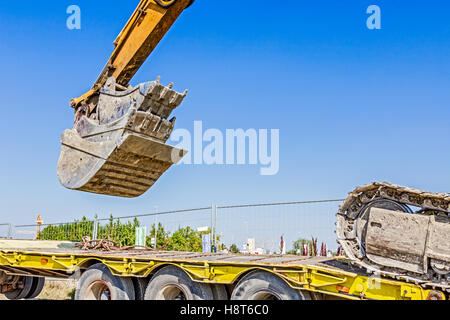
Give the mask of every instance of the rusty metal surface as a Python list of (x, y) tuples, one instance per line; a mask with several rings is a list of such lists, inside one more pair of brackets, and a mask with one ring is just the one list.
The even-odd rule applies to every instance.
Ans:
[(358, 265), (365, 268), (370, 272), (377, 273), (397, 279), (410, 281), (419, 284), (444, 288), (448, 288), (450, 283), (450, 195), (446, 193), (433, 193), (382, 182), (369, 185), (359, 188), (351, 192), (340, 208), (338, 215), (337, 229), (338, 241), (342, 246), (348, 257)]
[(128, 246), (122, 247), (117, 243), (112, 240), (107, 239), (91, 240), (90, 237), (83, 237), (82, 242), (76, 243), (74, 245), (75, 248), (79, 248), (85, 251), (103, 251), (107, 252), (116, 251), (129, 251), (133, 250), (156, 251), (160, 251), (167, 247), (169, 243), (168, 241), (162, 248), (155, 249), (151, 248), (138, 246)]

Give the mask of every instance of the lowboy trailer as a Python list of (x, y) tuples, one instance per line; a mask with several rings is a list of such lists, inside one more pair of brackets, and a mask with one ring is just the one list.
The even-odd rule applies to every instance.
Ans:
[(447, 300), (449, 293), (422, 287), (417, 284), (394, 280), (370, 274), (344, 258), (306, 257), (287, 255), (273, 255), (269, 256), (230, 254), (209, 254), (189, 252), (169, 252), (133, 249), (129, 250), (97, 251), (77, 249), (72, 242), (36, 241), (14, 240), (0, 240), (0, 292), (11, 300), (36, 298), (43, 289), (45, 278), (76, 279), (78, 283), (75, 295), (75, 300), (320, 300), (337, 299), (360, 300)]

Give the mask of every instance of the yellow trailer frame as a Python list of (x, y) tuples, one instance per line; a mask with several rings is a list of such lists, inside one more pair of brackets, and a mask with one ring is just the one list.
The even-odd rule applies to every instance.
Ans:
[(259, 256), (220, 254), (209, 254), (178, 252), (157, 252), (137, 250), (125, 251), (103, 252), (84, 251), (76, 249), (0, 249), (0, 270), (10, 275), (47, 277), (58, 278), (70, 278), (97, 263), (103, 263), (114, 275), (124, 277), (148, 277), (155, 273), (164, 266), (173, 265), (185, 271), (193, 281), (214, 284), (236, 285), (240, 279), (249, 273), (257, 270), (261, 270), (275, 274), (286, 281), (292, 288), (310, 292), (312, 296), (318, 299), (382, 300), (407, 300), (448, 299), (448, 295), (444, 292), (426, 289), (418, 285), (369, 275), (362, 270), (352, 266), (350, 262), (341, 258), (309, 258), (294, 256)]

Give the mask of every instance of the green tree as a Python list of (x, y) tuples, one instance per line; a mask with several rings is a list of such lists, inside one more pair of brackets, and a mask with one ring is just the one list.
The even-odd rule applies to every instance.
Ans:
[(311, 254), (312, 242), (313, 241), (300, 238), (293, 243), (293, 250), (292, 250), (286, 253), (291, 254), (296, 254), (303, 255), (303, 251), (304, 245), (307, 245), (309, 252)]
[(229, 250), (231, 253), (236, 254), (240, 253), (240, 251), (237, 245), (236, 244), (232, 244), (230, 247), (230, 250)]
[[(164, 229), (163, 224), (160, 223), (152, 225), (150, 232), (146, 239), (146, 247), (152, 247), (151, 240), (157, 232), (157, 248), (163, 247), (168, 251), (181, 251), (202, 252), (202, 234), (211, 234), (211, 230), (201, 233), (196, 231), (190, 227), (181, 228), (172, 234)], [(84, 216), (80, 221), (77, 220), (72, 223), (60, 225), (50, 225), (41, 230), (38, 236), (39, 240), (51, 240), (81, 242), (84, 237), (92, 237), (94, 226), (94, 222), (89, 220)], [(114, 219), (111, 214), (108, 223), (98, 225), (97, 236), (98, 239), (107, 239), (112, 240), (120, 246), (133, 246), (135, 243), (135, 234), (136, 230), (141, 224), (137, 218), (124, 224), (120, 219)], [(218, 250), (226, 249), (225, 245), (220, 243), (221, 238), (217, 233), (215, 237)], [(237, 245), (234, 251), (238, 252)]]
[(38, 233), (38, 240), (45, 240), (68, 241), (81, 241), (82, 238), (86, 236), (92, 237), (93, 226), (93, 222), (88, 220), (85, 216), (81, 219), (69, 224), (51, 225), (46, 227)]
[(181, 228), (175, 232), (173, 234), (170, 239), (170, 243), (167, 250), (174, 251), (181, 251), (198, 252), (202, 252), (202, 238), (200, 233), (196, 231), (189, 227)]
[(155, 234), (156, 232), (157, 240), (157, 248), (161, 248), (167, 244), (169, 242), (170, 244), (170, 232), (166, 231), (164, 227), (161, 223), (158, 223), (158, 227), (156, 231), (156, 224), (153, 224), (151, 228), (150, 233), (146, 240), (146, 246), (150, 248), (154, 247), (154, 244), (151, 243), (153, 238), (155, 238)]

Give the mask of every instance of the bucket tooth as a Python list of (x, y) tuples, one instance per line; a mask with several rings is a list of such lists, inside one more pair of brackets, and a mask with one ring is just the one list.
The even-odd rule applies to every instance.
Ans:
[[(174, 128), (174, 117), (171, 121), (167, 119), (175, 108), (179, 106), (186, 95), (175, 92), (171, 88), (162, 86), (158, 80), (143, 84), (125, 91), (115, 91), (115, 78), (110, 78), (107, 85), (100, 92), (96, 113), (89, 118), (84, 116), (77, 122), (72, 130), (67, 130), (63, 133), (61, 141), (62, 147), (60, 158), (58, 164), (58, 178), (63, 186), (70, 189), (93, 193), (130, 198), (142, 195), (155, 184), (158, 180), (172, 165), (178, 163), (188, 152), (165, 144)], [(164, 96), (171, 99), (160, 99), (162, 91)]]
[(151, 110), (151, 112), (163, 118), (169, 118), (174, 109), (178, 107), (182, 102), (186, 96), (186, 92), (182, 93), (179, 93), (173, 90), (169, 87), (162, 86), (158, 81), (154, 81), (149, 87), (145, 86), (141, 87), (144, 92), (145, 98), (139, 110), (142, 111), (146, 111)]

